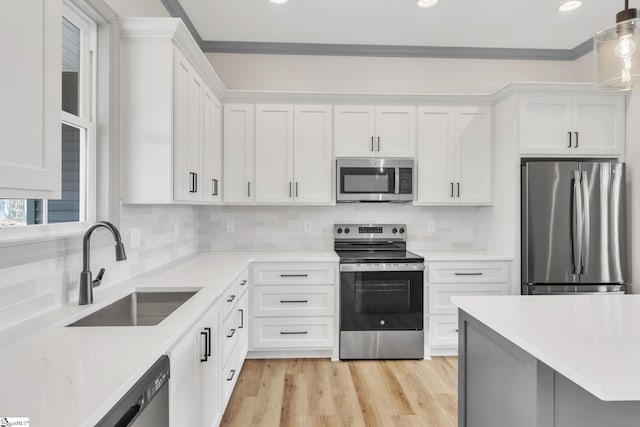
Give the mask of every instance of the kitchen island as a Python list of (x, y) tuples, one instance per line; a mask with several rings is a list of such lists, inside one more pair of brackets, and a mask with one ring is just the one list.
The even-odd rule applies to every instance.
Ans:
[(459, 309), (459, 426), (472, 427), (517, 426), (522, 427), (595, 427), (610, 426), (623, 427), (640, 425), (640, 295), (574, 295), (568, 296), (532, 296), (456, 297), (451, 300)]

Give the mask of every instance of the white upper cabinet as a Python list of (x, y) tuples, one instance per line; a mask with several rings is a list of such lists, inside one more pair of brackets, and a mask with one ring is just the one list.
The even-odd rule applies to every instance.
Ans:
[(322, 105), (256, 105), (256, 203), (296, 203), (323, 204), (332, 202), (331, 184), (332, 180), (331, 131), (331, 107)]
[(124, 203), (199, 203), (220, 201), (219, 196), (212, 196), (217, 185), (219, 195), (221, 150), (219, 113), (215, 107), (220, 105), (215, 96), (216, 90), (220, 91), (222, 84), (181, 20), (172, 18), (160, 19), (122, 18), (119, 22), (121, 28), (120, 67), (120, 131), (122, 194)]
[(294, 200), (299, 203), (319, 204), (332, 203), (333, 162), (332, 153), (332, 113), (331, 106), (323, 105), (299, 105), (295, 107), (294, 146)]
[(471, 107), (425, 106), (418, 109), (418, 184), (416, 204), (432, 204), (449, 205), (453, 204), (484, 205), (491, 204), (491, 112), (489, 107)]
[(221, 202), (222, 200), (222, 136), (222, 106), (210, 90), (205, 87), (203, 103), (203, 167), (203, 180), (202, 184), (204, 200), (210, 202)]
[(625, 130), (625, 99), (623, 95), (589, 95), (537, 94), (535, 95), (522, 95), (519, 104), (520, 148), (521, 154), (547, 155), (624, 155)]
[(336, 157), (413, 157), (415, 153), (415, 107), (411, 106), (336, 106), (334, 111), (335, 123), (335, 149)]
[(59, 198), (61, 194), (61, 50), (62, 7), (60, 0), (5, 0), (0, 3), (0, 15), (2, 19), (0, 46), (5, 58), (0, 85), (1, 100), (0, 105), (0, 153), (0, 198)]
[(278, 203), (291, 201), (293, 196), (294, 113), (292, 105), (256, 105), (256, 202), (271, 202)]
[(224, 104), (224, 201), (234, 203), (249, 203), (255, 199), (254, 163), (255, 153), (255, 110), (253, 105), (247, 104)]

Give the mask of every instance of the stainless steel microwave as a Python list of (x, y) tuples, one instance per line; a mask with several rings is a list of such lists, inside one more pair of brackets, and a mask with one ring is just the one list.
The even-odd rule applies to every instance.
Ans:
[(336, 202), (408, 202), (413, 201), (413, 169), (414, 163), (413, 159), (383, 158), (345, 158), (336, 160)]

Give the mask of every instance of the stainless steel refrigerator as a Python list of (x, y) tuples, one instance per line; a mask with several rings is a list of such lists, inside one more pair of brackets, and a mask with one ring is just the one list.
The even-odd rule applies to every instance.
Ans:
[(615, 160), (571, 160), (522, 160), (522, 203), (521, 207), (522, 255), (522, 295), (609, 292), (623, 293), (627, 291), (627, 260), (625, 202), (625, 165)]

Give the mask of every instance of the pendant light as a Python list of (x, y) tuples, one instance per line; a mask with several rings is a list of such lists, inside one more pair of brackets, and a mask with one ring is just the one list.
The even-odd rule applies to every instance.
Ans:
[(629, 90), (640, 83), (640, 21), (637, 17), (637, 9), (629, 9), (629, 1), (625, 0), (625, 9), (616, 15), (616, 24), (597, 33), (594, 38), (594, 46), (596, 66), (596, 89), (603, 91), (620, 91)]

